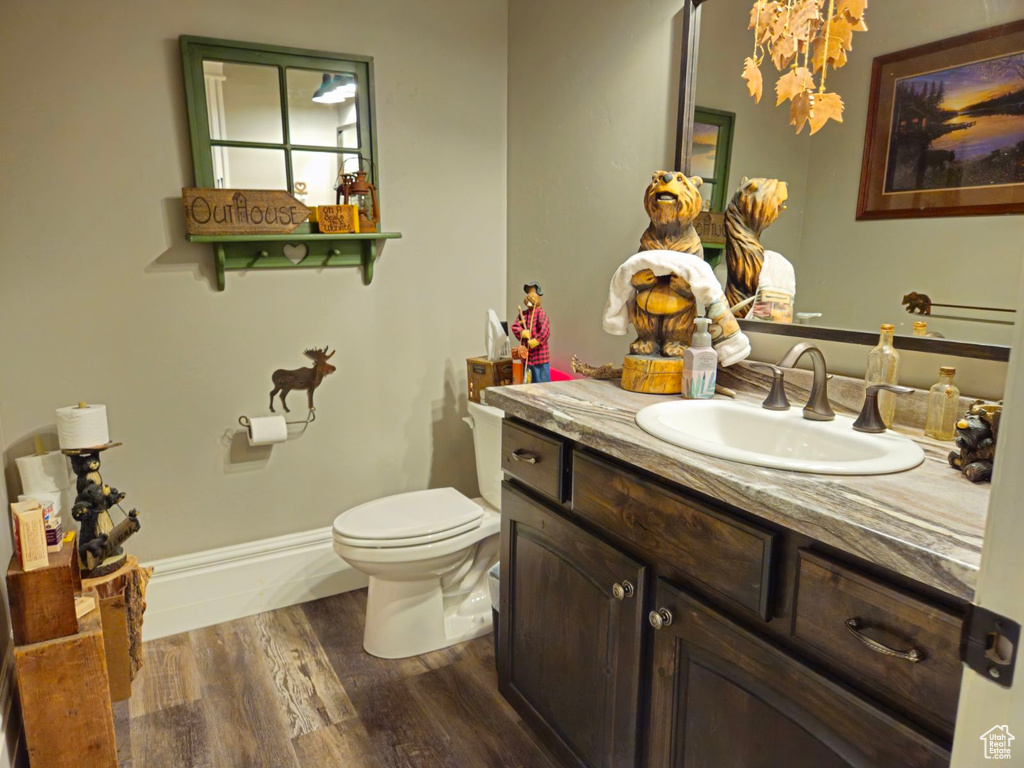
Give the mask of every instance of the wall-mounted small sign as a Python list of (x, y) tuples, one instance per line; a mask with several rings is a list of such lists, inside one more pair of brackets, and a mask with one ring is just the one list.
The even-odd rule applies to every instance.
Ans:
[(725, 245), (725, 216), (721, 213), (706, 211), (702, 211), (694, 221), (694, 226), (703, 244), (708, 245)]
[(308, 218), (310, 210), (288, 192), (281, 190), (245, 190), (198, 188), (182, 188), (182, 195), (188, 235), (228, 235), (289, 234)]
[(358, 205), (352, 204), (339, 204), (337, 205), (321, 205), (317, 207), (317, 216), (320, 233), (343, 234), (360, 233)]

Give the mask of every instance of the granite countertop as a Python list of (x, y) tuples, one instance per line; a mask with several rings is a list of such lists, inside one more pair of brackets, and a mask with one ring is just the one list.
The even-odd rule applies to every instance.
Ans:
[[(990, 491), (989, 483), (974, 485), (948, 466), (947, 455), (953, 444), (924, 438), (920, 430), (896, 427), (924, 447), (927, 459), (915, 469), (889, 475), (845, 476), (800, 473), (758, 467), (705, 456), (661, 441), (636, 426), (635, 413), (645, 406), (678, 397), (654, 396), (623, 391), (617, 381), (582, 380), (489, 388), (483, 394), (488, 405), (680, 485), (763, 518), (964, 600), (972, 601), (977, 580)], [(736, 388), (737, 400), (759, 404), (764, 394), (752, 385), (748, 369), (726, 384)], [(802, 407), (805, 397), (790, 398), (795, 407)], [(836, 411), (850, 411), (833, 397)]]

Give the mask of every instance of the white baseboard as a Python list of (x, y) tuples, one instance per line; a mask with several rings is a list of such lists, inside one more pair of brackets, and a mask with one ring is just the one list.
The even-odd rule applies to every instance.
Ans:
[(143, 640), (150, 640), (365, 587), (368, 578), (343, 561), (333, 550), (332, 527), (310, 531), (145, 563), (155, 569), (146, 594), (147, 607), (143, 627)]

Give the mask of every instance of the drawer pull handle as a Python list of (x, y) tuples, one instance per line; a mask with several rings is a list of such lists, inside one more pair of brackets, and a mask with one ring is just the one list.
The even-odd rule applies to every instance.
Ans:
[(649, 622), (655, 630), (659, 630), (663, 627), (671, 626), (673, 619), (672, 613), (667, 608), (663, 608), (649, 612)]
[(634, 587), (628, 580), (625, 580), (620, 583), (613, 584), (612, 591), (612, 596), (617, 600), (621, 601), (627, 598), (632, 598), (635, 592)]
[(862, 621), (855, 617), (846, 620), (845, 624), (850, 633), (869, 648), (874, 651), (881, 654), (907, 660), (913, 663), (918, 663), (924, 659), (924, 655), (920, 650), (913, 648), (906, 651), (901, 651), (893, 649), (866, 636), (860, 631), (863, 627)]
[(537, 455), (521, 449), (516, 449), (512, 451), (512, 458), (517, 461), (529, 464), (534, 464), (538, 463), (539, 459)]

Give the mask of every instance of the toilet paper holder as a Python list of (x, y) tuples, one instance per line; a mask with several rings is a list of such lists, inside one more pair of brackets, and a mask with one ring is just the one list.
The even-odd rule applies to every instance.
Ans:
[[(300, 421), (285, 421), (285, 424), (290, 426), (295, 425), (300, 425), (305, 426), (315, 421), (316, 415), (315, 410), (309, 410), (306, 420)], [(248, 430), (251, 426), (251, 422), (248, 416), (242, 415), (238, 419), (239, 424)]]

